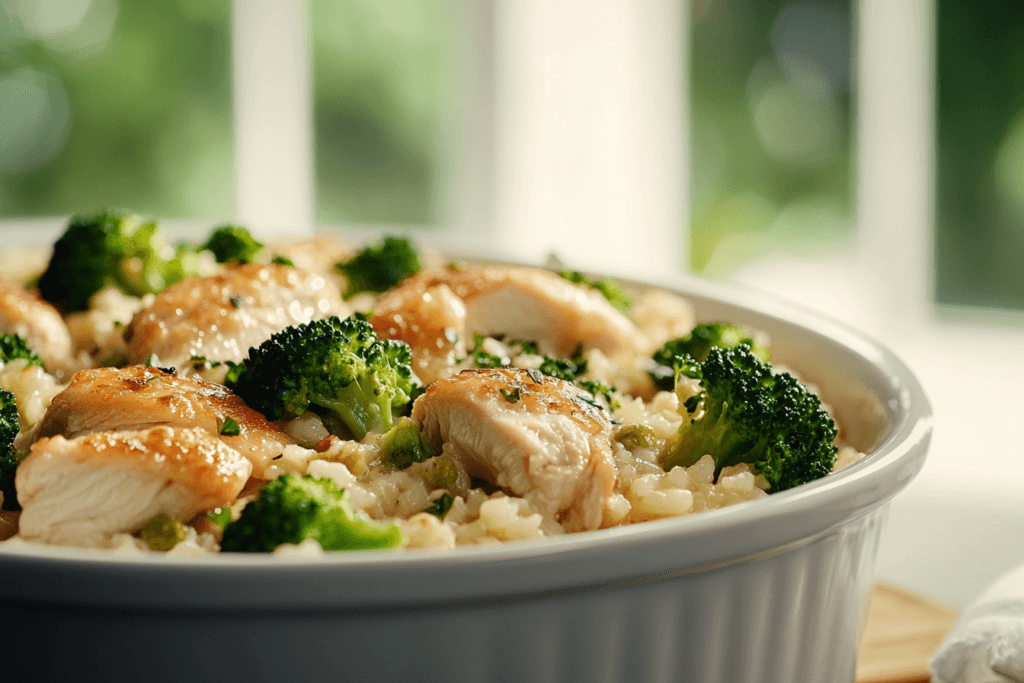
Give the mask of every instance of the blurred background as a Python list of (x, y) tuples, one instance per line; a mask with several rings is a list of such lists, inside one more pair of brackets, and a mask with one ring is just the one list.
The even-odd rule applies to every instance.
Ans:
[[(892, 532), (881, 559), (883, 575), (950, 603), (962, 603), (1002, 568), (1024, 559), (1023, 454), (1015, 431), (1024, 401), (1024, 275), (1024, 13), (1012, 3), (860, 0), (675, 1), (349, 0), (180, 0), (152, 4), (120, 0), (0, 0), (0, 219), (17, 226), (112, 204), (164, 219), (212, 225), (229, 217), (277, 231), (387, 229), (459, 246), (496, 247), (533, 259), (555, 250), (567, 263), (624, 274), (681, 272), (754, 284), (849, 320), (895, 347), (923, 377), (938, 414), (935, 450), (924, 474), (894, 505)], [(964, 479), (963, 458), (982, 464), (983, 474)]]

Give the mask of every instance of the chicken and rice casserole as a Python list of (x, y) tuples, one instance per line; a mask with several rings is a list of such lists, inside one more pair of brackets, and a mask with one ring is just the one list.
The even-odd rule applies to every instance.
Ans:
[(864, 455), (848, 444), (814, 387), (798, 383), (792, 370), (770, 366), (771, 339), (727, 321), (697, 321), (685, 297), (658, 289), (627, 291), (613, 281), (538, 268), (452, 263), (396, 237), (359, 249), (327, 236), (264, 246), (239, 226), (222, 226), (204, 244), (168, 246), (155, 225), (123, 211), (76, 217), (46, 258), (21, 258), (0, 287), (1, 422), (6, 414), (7, 449), (0, 463), (0, 537), (6, 544), (39, 543), (179, 554), (239, 551), (316, 554), (331, 550), (367, 548), (441, 548), (542, 538), (701, 512), (763, 497), (857, 462)]

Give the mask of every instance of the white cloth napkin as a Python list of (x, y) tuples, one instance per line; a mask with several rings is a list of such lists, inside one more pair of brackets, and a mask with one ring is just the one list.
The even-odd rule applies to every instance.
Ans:
[(934, 683), (1024, 683), (1024, 564), (999, 577), (980, 597), (967, 607), (929, 663)]

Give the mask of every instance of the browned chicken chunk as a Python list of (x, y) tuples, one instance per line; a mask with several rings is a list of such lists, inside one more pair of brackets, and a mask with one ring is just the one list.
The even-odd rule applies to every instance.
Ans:
[(8, 282), (0, 282), (0, 334), (17, 334), (24, 339), (28, 347), (38, 354), (49, 372), (60, 375), (73, 366), (73, 345), (67, 326), (56, 309), (33, 293), (16, 284)]
[[(608, 354), (644, 352), (647, 343), (639, 329), (595, 290), (569, 282), (548, 270), (490, 266), (471, 268), (459, 271), (447, 270), (426, 272), (409, 278), (396, 288), (381, 295), (375, 306), (375, 313), (370, 321), (378, 335), (403, 340), (410, 344), (417, 367), (430, 367), (434, 376), (444, 376), (443, 362), (475, 333), (487, 335), (504, 334), (512, 338), (536, 341), (544, 353), (568, 356), (581, 344), (586, 348), (597, 348)], [(462, 308), (451, 304), (452, 297), (462, 302)]]
[(143, 363), (155, 354), (161, 366), (189, 372), (191, 356), (200, 356), (212, 361), (239, 362), (248, 355), (248, 351), (287, 327), (334, 315), (345, 317), (349, 313), (335, 285), (323, 275), (279, 264), (246, 264), (232, 267), (223, 273), (210, 277), (186, 279), (166, 289), (157, 296), (153, 303), (136, 314), (125, 333), (129, 363)]
[(392, 295), (382, 296), (378, 301), (370, 322), (379, 336), (408, 343), (413, 352), (413, 370), (424, 384), (428, 384), (451, 375), (458, 360), (466, 355), (466, 306), (451, 290), (447, 285), (441, 284), (437, 286), (401, 288)]
[(16, 472), (16, 487), (23, 510), (18, 525), (22, 538), (57, 544), (91, 546), (100, 545), (115, 532), (133, 533), (160, 513), (186, 522), (200, 512), (231, 503), (243, 488), (252, 468), (249, 461), (203, 429), (160, 426), (139, 431), (101, 432), (70, 439), (59, 436), (37, 440)]
[[(68, 387), (54, 397), (34, 436), (40, 438), (59, 435), (69, 438), (96, 432), (139, 430), (158, 425), (202, 428), (236, 450), (253, 464), (253, 475), (260, 479), (273, 458), (281, 454), (290, 441), (287, 436), (261, 414), (245, 405), (243, 401), (224, 386), (143, 366), (131, 366), (125, 369), (101, 368), (80, 371), (73, 376)], [(237, 436), (222, 432), (228, 418), (238, 426)]]
[(457, 459), (471, 476), (484, 479), (517, 495), (533, 499), (539, 509), (558, 518), (567, 532), (599, 528), (606, 502), (612, 494), (616, 471), (611, 454), (610, 418), (599, 408), (581, 398), (579, 389), (571, 383), (526, 370), (504, 368), (467, 371), (432, 384), (414, 405), (412, 416), (427, 437), (444, 444), (445, 453)]

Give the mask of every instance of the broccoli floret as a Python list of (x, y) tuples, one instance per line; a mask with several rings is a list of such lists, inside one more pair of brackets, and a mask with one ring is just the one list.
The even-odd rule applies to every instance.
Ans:
[(11, 392), (0, 390), (0, 491), (3, 495), (3, 510), (19, 510), (20, 506), (17, 499), (15, 484), (15, 473), (21, 459), (12, 447), (19, 430), (19, 417), (15, 397)]
[(316, 540), (324, 550), (347, 550), (397, 547), (403, 542), (398, 524), (377, 522), (363, 516), (352, 509), (347, 491), (338, 488), (331, 479), (286, 474), (265, 485), (256, 499), (244, 507), (238, 520), (226, 524), (221, 544), (222, 552), (270, 552), (283, 543), (297, 544), (307, 539)]
[(43, 367), (43, 364), (39, 356), (33, 351), (28, 348), (24, 339), (16, 334), (2, 334), (0, 337), (0, 359), (4, 363), (8, 363), (14, 360), (23, 359), (27, 360), (27, 366), (36, 366)]
[(688, 356), (677, 357), (678, 371), (700, 380), (700, 393), (683, 403), (685, 410), (683, 423), (662, 464), (667, 471), (675, 466), (691, 466), (707, 453), (715, 460), (716, 474), (724, 467), (747, 463), (768, 481), (771, 492), (781, 491), (824, 476), (831, 471), (837, 450), (834, 444), (836, 429), (831, 416), (824, 410), (818, 398), (788, 373), (774, 374), (770, 366), (756, 357), (748, 344), (742, 344), (732, 349), (712, 348), (703, 364)]
[(559, 276), (568, 281), (577, 284), (582, 284), (598, 291), (617, 309), (624, 314), (628, 314), (633, 304), (633, 299), (622, 285), (617, 280), (610, 278), (596, 279), (590, 278), (578, 271), (563, 270), (558, 272)]
[(403, 470), (408, 468), (415, 462), (423, 462), (440, 454), (441, 450), (438, 445), (422, 438), (418, 424), (408, 418), (401, 418), (395, 426), (378, 438), (378, 444), (380, 448), (380, 457), (382, 464), (392, 469)]
[(201, 248), (212, 252), (217, 262), (222, 263), (232, 262), (245, 263), (252, 262), (265, 245), (254, 238), (247, 229), (241, 226), (228, 224), (219, 227), (214, 230), (207, 241)]
[(385, 431), (392, 426), (395, 410), (408, 405), (418, 384), (411, 370), (411, 351), (405, 342), (378, 339), (369, 323), (353, 317), (343, 320), (331, 317), (287, 328), (250, 351), (233, 383), (235, 391), (249, 405), (273, 420), (294, 418), (311, 409), (324, 417), (339, 419), (356, 438), (361, 439), (370, 431)]
[(756, 343), (747, 329), (732, 323), (717, 322), (697, 325), (684, 337), (668, 341), (652, 357), (657, 366), (649, 373), (660, 390), (671, 391), (674, 387), (675, 371), (673, 367), (674, 359), (680, 356), (688, 355), (701, 362), (706, 359), (711, 348), (716, 347), (730, 349), (744, 343), (750, 346), (755, 357), (767, 363), (769, 359), (769, 349)]
[(157, 292), (194, 271), (195, 262), (189, 258), (188, 250), (177, 252), (165, 243), (154, 222), (144, 222), (136, 215), (122, 211), (106, 211), (97, 214), (74, 216), (65, 232), (56, 242), (47, 268), (38, 281), (40, 295), (66, 312), (85, 310), (91, 297), (105, 286), (114, 285), (128, 295), (139, 296)]
[(344, 295), (346, 299), (361, 292), (382, 292), (393, 287), (406, 278), (422, 270), (422, 266), (417, 249), (410, 240), (404, 238), (386, 237), (382, 242), (365, 248), (349, 260), (336, 264), (336, 269), (345, 277), (347, 284)]

